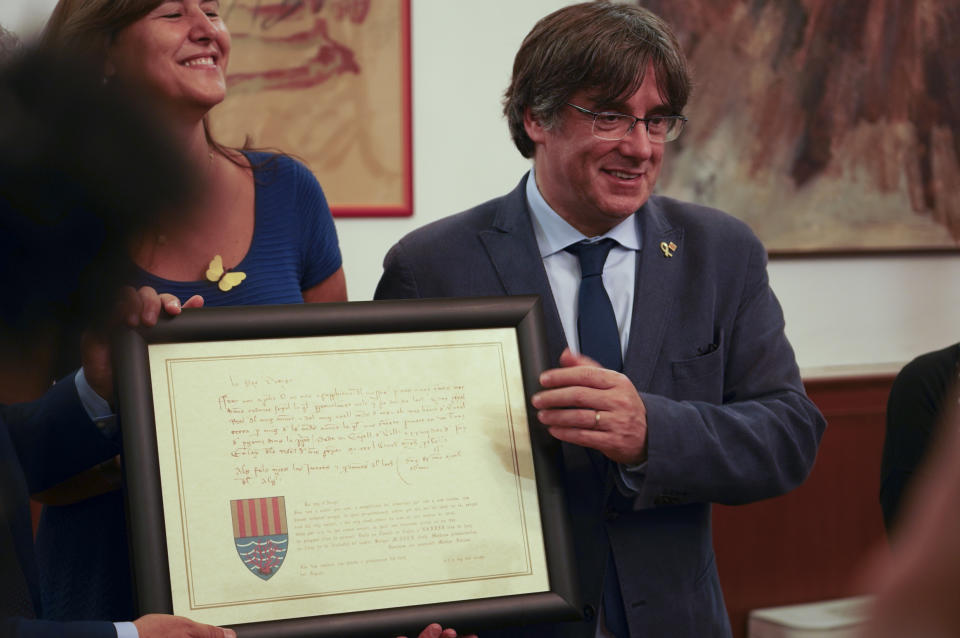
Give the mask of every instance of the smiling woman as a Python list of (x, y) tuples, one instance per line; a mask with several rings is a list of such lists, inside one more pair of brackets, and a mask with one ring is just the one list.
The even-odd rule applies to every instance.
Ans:
[[(44, 46), (70, 49), (93, 59), (104, 83), (129, 88), (146, 98), (154, 110), (159, 126), (169, 130), (203, 189), (189, 204), (186, 216), (164, 215), (128, 246), (133, 275), (129, 283), (176, 295), (182, 302), (201, 294), (207, 306), (343, 301), (347, 300), (341, 255), (331, 215), (321, 188), (308, 168), (286, 155), (225, 147), (214, 140), (209, 123), (209, 111), (224, 100), (231, 41), (216, 0), (59, 0), (43, 33)], [(129, 618), (134, 614), (118, 468), (112, 467), (105, 482), (101, 471), (91, 482), (81, 478), (39, 496), (47, 503), (39, 525), (37, 543), (46, 607), (51, 617), (67, 620), (98, 617)]]
[(138, 82), (143, 88), (172, 119), (181, 120), (185, 126), (191, 127), (226, 96), (225, 72), (230, 54), (230, 36), (218, 13), (218, 2), (212, 0), (207, 2), (163, 2), (144, 17), (117, 33), (108, 47), (104, 73), (107, 79), (117, 76)]

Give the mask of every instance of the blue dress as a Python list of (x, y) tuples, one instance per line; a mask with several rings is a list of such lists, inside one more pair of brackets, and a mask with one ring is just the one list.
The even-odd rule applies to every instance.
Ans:
[[(254, 168), (255, 190), (255, 227), (248, 253), (234, 269), (246, 273), (246, 279), (226, 293), (210, 281), (181, 282), (169, 281), (139, 269), (134, 286), (150, 285), (160, 292), (174, 293), (183, 301), (195, 294), (203, 295), (206, 306), (254, 305), (303, 302), (302, 291), (322, 282), (341, 267), (342, 260), (331, 214), (320, 186), (309, 169), (289, 157), (264, 153), (245, 152)], [(70, 505), (45, 507), (39, 525), (36, 542), (45, 617), (57, 620), (82, 620), (93, 619), (132, 620), (135, 615), (122, 491), (114, 491)]]

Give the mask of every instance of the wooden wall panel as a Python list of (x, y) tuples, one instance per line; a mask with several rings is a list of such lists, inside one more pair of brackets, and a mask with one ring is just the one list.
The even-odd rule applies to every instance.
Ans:
[(747, 614), (751, 609), (831, 599), (863, 593), (863, 583), (857, 582), (861, 565), (872, 551), (887, 552), (878, 494), (881, 454), (884, 435), (886, 401), (893, 375), (813, 380), (806, 382), (807, 393), (825, 415), (828, 424), (819, 449), (816, 463), (807, 481), (796, 490), (780, 497), (744, 506), (714, 506), (714, 538), (718, 567), (735, 638), (746, 637)]

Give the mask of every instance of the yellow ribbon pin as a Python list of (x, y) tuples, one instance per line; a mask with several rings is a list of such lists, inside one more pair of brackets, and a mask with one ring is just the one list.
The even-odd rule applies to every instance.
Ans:
[(672, 241), (668, 243), (666, 242), (660, 242), (660, 248), (666, 258), (672, 257), (678, 246)]

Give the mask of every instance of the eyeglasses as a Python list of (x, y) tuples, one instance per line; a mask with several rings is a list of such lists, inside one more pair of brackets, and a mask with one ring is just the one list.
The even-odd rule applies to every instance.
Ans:
[(645, 118), (640, 118), (624, 114), (612, 112), (595, 112), (571, 103), (566, 104), (583, 113), (593, 117), (592, 134), (601, 140), (616, 141), (623, 139), (632, 131), (638, 122), (643, 122), (649, 141), (653, 143), (665, 143), (675, 140), (683, 130), (687, 118), (679, 115), (656, 115)]

